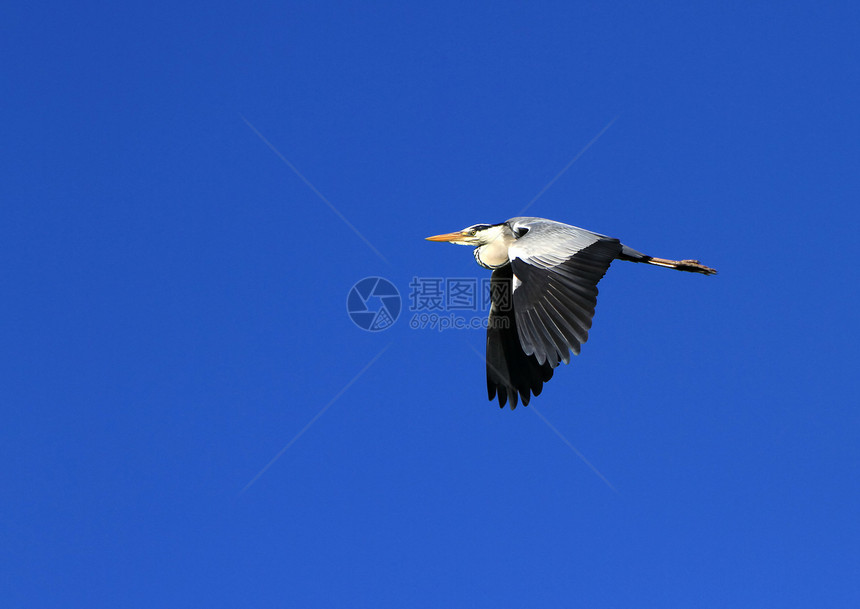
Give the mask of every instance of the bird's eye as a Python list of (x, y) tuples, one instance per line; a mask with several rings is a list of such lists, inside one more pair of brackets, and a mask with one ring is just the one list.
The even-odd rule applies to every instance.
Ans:
[(469, 230), (469, 234), (470, 236), (474, 236), (477, 234), (477, 230), (473, 228)]

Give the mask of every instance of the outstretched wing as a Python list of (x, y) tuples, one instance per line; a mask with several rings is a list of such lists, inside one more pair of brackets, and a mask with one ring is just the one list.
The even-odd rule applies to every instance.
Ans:
[(515, 234), (520, 235), (509, 248), (508, 253), (511, 261), (513, 306), (520, 343), (525, 355), (534, 357), (539, 365), (548, 364), (552, 369), (562, 361), (569, 364), (570, 353), (579, 354), (581, 345), (587, 341), (595, 309), (598, 291), (597, 285), (611, 263), (621, 251), (622, 246), (618, 240), (575, 227), (550, 221), (528, 218), (518, 218), (510, 221)]
[(498, 395), (499, 406), (503, 408), (508, 401), (512, 410), (516, 407), (518, 393), (524, 406), (529, 404), (530, 394), (539, 395), (545, 382), (553, 376), (553, 367), (547, 363), (539, 363), (535, 356), (526, 354), (523, 350), (518, 334), (516, 316), (514, 312), (511, 287), (512, 283), (512, 269), (510, 264), (494, 271), (491, 278), (491, 306), (488, 320), (486, 358), (488, 396), (491, 401)]

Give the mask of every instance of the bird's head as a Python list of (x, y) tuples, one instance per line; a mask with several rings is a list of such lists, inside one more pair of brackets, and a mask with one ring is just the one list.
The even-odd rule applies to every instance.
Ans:
[(477, 247), (489, 244), (499, 238), (504, 232), (506, 225), (505, 223), (493, 225), (483, 224), (477, 224), (456, 232), (428, 237), (425, 239), (430, 241), (445, 242), (461, 245), (468, 245)]

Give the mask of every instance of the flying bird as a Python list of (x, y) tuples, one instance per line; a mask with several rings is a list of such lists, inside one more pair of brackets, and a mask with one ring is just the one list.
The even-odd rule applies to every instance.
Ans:
[(560, 222), (534, 217), (516, 217), (500, 224), (477, 224), (456, 232), (429, 237), (426, 240), (474, 246), (474, 258), (480, 266), (492, 270), (490, 291), (491, 303), (487, 331), (486, 364), (488, 395), (491, 402), (497, 395), (500, 408), (508, 402), (513, 410), (519, 398), (527, 406), (532, 395), (538, 396), (560, 362), (569, 363), (571, 351), (578, 355), (591, 327), (598, 293), (597, 284), (615, 259), (710, 275), (717, 271), (694, 260), (673, 260), (651, 257), (622, 244), (619, 240)]

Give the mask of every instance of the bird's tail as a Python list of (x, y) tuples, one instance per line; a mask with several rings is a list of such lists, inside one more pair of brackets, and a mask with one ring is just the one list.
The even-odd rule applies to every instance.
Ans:
[(688, 260), (674, 260), (651, 257), (626, 246), (622, 246), (622, 252), (618, 255), (618, 259), (640, 263), (644, 263), (673, 269), (682, 271), (699, 273), (707, 275), (712, 275), (718, 273), (715, 269), (701, 264), (698, 260), (686, 259)]

